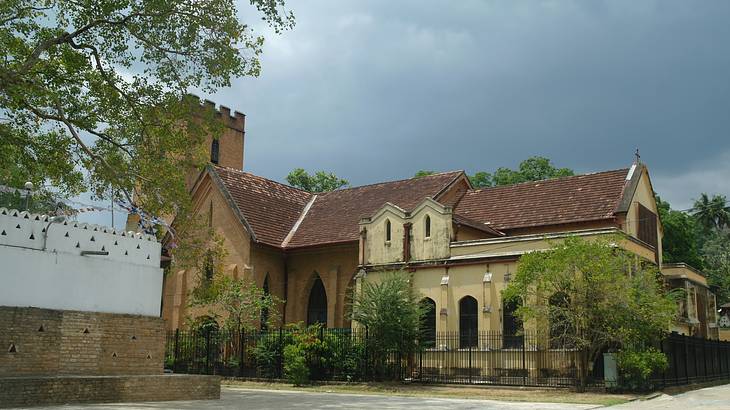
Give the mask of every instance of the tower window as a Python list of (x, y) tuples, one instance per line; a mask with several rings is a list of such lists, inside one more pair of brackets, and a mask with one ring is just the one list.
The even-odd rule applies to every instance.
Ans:
[(430, 216), (427, 215), (425, 219), (425, 237), (428, 238), (431, 236), (431, 221)]
[(385, 227), (385, 237), (387, 242), (391, 241), (391, 224), (390, 220), (386, 220)]
[(214, 139), (212, 140), (211, 149), (211, 162), (215, 164), (219, 164), (219, 141), (218, 139)]

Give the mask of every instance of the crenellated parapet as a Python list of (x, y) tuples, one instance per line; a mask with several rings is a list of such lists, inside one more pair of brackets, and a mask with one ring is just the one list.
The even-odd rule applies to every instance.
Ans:
[(230, 108), (222, 105), (219, 105), (217, 109), (215, 102), (206, 99), (203, 102), (204, 109), (213, 111), (218, 119), (226, 126), (235, 130), (242, 132), (244, 132), (245, 124), (245, 114), (235, 111), (232, 113)]

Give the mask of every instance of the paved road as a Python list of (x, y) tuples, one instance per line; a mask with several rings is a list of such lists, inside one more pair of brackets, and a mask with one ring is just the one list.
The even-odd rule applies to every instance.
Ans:
[(48, 407), (42, 409), (65, 410), (86, 410), (90, 409), (109, 410), (132, 409), (239, 409), (273, 410), (296, 409), (405, 409), (413, 410), (480, 409), (487, 410), (498, 409), (519, 410), (534, 409), (555, 410), (590, 409), (598, 407), (593, 405), (550, 403), (527, 403), (484, 400), (444, 399), (436, 398), (405, 397), (378, 395), (366, 395), (269, 390), (222, 388), (221, 400), (202, 401), (158, 402), (128, 404), (83, 405)]
[(730, 409), (730, 384), (718, 386), (696, 390), (673, 396), (663, 395), (657, 398), (651, 400), (640, 402), (634, 402), (612, 407), (610, 409), (623, 410), (627, 409), (648, 410), (660, 409), (675, 410), (689, 410), (693, 409), (704, 410), (726, 410)]

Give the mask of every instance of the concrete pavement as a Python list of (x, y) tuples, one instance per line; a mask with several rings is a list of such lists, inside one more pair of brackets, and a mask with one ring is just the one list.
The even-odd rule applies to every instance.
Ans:
[(600, 406), (580, 404), (512, 402), (485, 400), (479, 400), (371, 395), (329, 393), (231, 388), (223, 387), (220, 400), (110, 404), (56, 406), (41, 408), (48, 410), (86, 410), (90, 409), (107, 410), (134, 409), (223, 409), (227, 410), (240, 409), (272, 410), (299, 409), (399, 409), (438, 410), (455, 409), (459, 410), (474, 409), (492, 410), (497, 409), (520, 410), (564, 410), (592, 409)]
[(611, 409), (627, 409), (650, 410), (656, 409), (679, 410), (687, 410), (691, 409), (706, 410), (726, 410), (730, 409), (730, 384), (700, 389), (691, 391), (674, 396), (664, 395), (654, 399), (645, 401), (633, 402), (611, 407)]

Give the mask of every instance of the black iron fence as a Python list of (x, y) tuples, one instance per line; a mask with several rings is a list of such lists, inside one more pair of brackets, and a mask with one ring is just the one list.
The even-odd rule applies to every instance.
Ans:
[[(422, 347), (407, 353), (396, 351), (379, 351), (374, 337), (364, 330), (318, 328), (314, 329), (278, 329), (270, 331), (242, 332), (210, 331), (190, 332), (176, 331), (167, 334), (165, 366), (177, 373), (215, 374), (224, 376), (278, 379), (284, 378), (285, 347), (303, 339), (308, 345), (307, 361), (311, 380), (373, 381), (382, 380), (408, 380), (425, 382), (533, 386), (573, 386), (578, 383), (579, 351), (569, 348), (561, 348), (543, 335), (529, 332), (519, 336), (511, 336), (496, 332), (483, 331), (472, 335), (461, 335), (457, 332), (439, 332), (422, 342)], [(669, 366), (667, 370), (652, 376), (655, 386), (668, 386), (730, 378), (730, 343), (671, 334), (661, 343), (661, 350), (667, 355)], [(590, 365), (587, 384), (600, 386), (603, 382), (603, 361)]]
[(681, 335), (673, 332), (661, 344), (661, 349), (667, 356), (669, 366), (667, 370), (659, 374), (653, 375), (655, 384), (667, 386), (680, 385), (730, 378), (730, 342), (704, 339)]
[[(466, 337), (456, 332), (439, 332), (423, 343), (423, 347), (407, 353), (396, 351), (378, 351), (374, 338), (366, 330), (356, 331), (349, 329), (327, 329), (305, 330), (312, 339), (308, 360), (311, 380), (369, 381), (374, 380), (410, 380), (427, 382), (545, 386), (567, 386), (576, 384), (578, 352), (574, 349), (552, 348), (550, 341), (533, 333), (516, 336), (505, 336), (498, 332), (482, 332)], [(175, 331), (167, 334), (166, 367), (180, 373), (218, 374), (224, 376), (266, 378), (276, 379), (284, 377), (284, 350), (302, 330), (278, 329), (273, 331), (241, 332), (210, 331), (192, 332)]]

